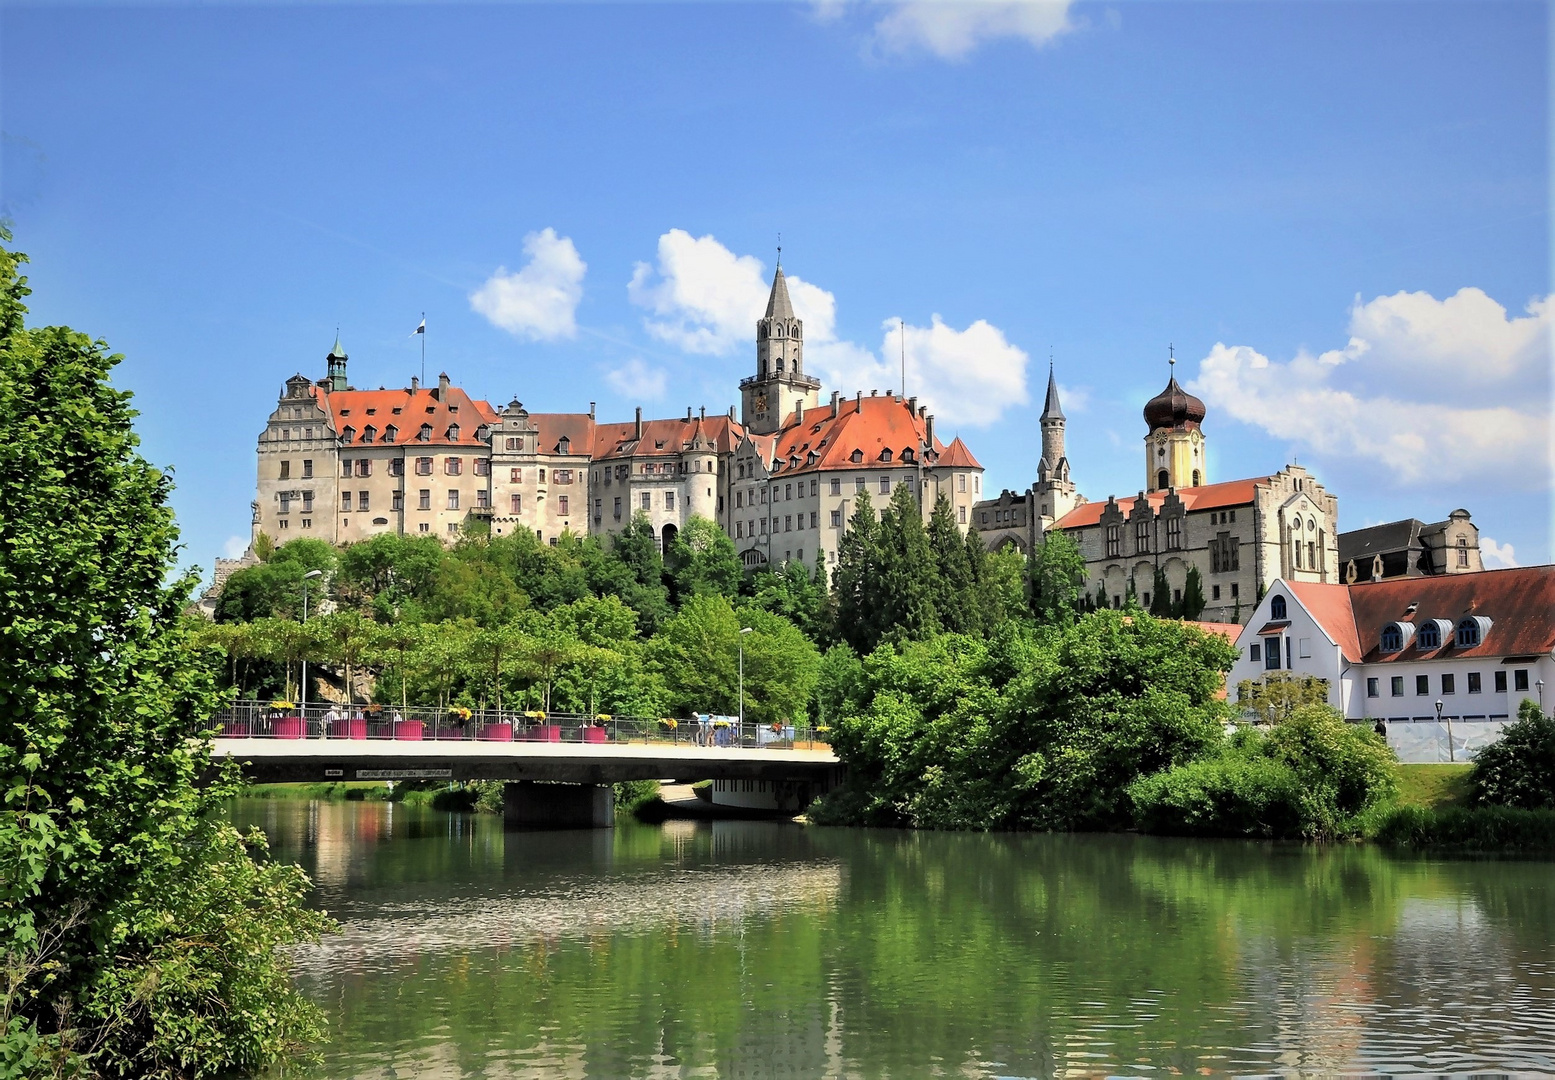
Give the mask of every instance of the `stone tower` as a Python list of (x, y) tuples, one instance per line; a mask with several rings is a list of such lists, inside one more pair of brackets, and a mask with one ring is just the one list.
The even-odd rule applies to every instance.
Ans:
[(800, 406), (813, 407), (819, 404), (820, 381), (803, 373), (802, 322), (795, 316), (780, 262), (774, 277), (765, 315), (757, 322), (757, 374), (741, 381), (742, 422), (752, 434), (770, 434), (780, 429), (786, 417)]
[(1032, 489), (1035, 495), (1039, 535), (1053, 521), (1061, 517), (1081, 501), (1070, 478), (1070, 466), (1066, 455), (1065, 416), (1062, 411), (1055, 376), (1051, 366), (1044, 408), (1040, 421), (1042, 436), (1042, 455), (1039, 462), (1037, 482)]
[(1146, 490), (1151, 492), (1177, 488), (1198, 487), (1208, 483), (1205, 438), (1200, 426), (1207, 412), (1202, 401), (1183, 390), (1172, 375), (1165, 389), (1146, 404), (1143, 413), (1149, 429), (1145, 438), (1146, 464)]

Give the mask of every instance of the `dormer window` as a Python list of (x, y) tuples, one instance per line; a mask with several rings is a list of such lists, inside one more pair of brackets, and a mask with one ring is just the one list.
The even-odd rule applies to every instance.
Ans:
[(900, 460), (904, 463), (912, 463), (915, 459), (915, 452), (910, 448), (905, 448), (901, 451)]
[(1419, 629), (1416, 639), (1416, 647), (1418, 651), (1432, 651), (1442, 647), (1444, 640), (1449, 640), (1454, 628), (1452, 623), (1448, 620), (1440, 619), (1432, 619), (1424, 622)]
[(489, 436), (489, 427), (486, 425), (482, 425), (477, 428), (475, 437), (478, 441), (485, 442)]
[(1458, 648), (1469, 648), (1476, 647), (1482, 644), (1492, 622), (1488, 617), (1478, 616), (1470, 616), (1463, 619), (1458, 623), (1455, 643)]
[(1386, 625), (1382, 630), (1380, 635), (1379, 644), (1381, 651), (1385, 653), (1397, 653), (1402, 651), (1411, 641), (1415, 637), (1416, 629), (1414, 625), (1406, 621), (1396, 621)]
[(863, 459), (863, 455), (861, 450), (855, 449), (850, 456), (851, 463), (857, 464), (861, 463)]
[(383, 443), (394, 443), (397, 438), (397, 429), (394, 425), (390, 425), (384, 429), (383, 438)]
[(1287, 600), (1281, 595), (1276, 595), (1271, 599), (1270, 608), (1270, 615), (1273, 620), (1284, 620), (1288, 618)]
[(341, 439), (344, 444), (349, 444), (354, 441), (356, 433), (355, 428), (348, 426), (341, 432)]
[(888, 463), (892, 461), (893, 459), (892, 451), (888, 448), (883, 448), (880, 454), (879, 460)]
[(558, 453), (565, 455), (570, 453), (570, 439), (564, 435), (558, 442)]
[(372, 443), (376, 440), (377, 432), (375, 426), (369, 425), (362, 432), (362, 440), (363, 444)]
[(457, 442), (460, 437), (460, 429), (458, 424), (452, 424), (447, 428), (445, 438), (450, 442)]
[(432, 434), (432, 429), (430, 424), (424, 424), (420, 426), (418, 434), (418, 441), (425, 442), (430, 441)]

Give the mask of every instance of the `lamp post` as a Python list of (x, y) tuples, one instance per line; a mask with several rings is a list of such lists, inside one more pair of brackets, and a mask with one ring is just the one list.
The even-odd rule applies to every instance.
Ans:
[(1543, 711), (1543, 695), (1544, 680), (1538, 679), (1535, 684), (1538, 695), (1538, 700), (1540, 711)]
[[(1455, 752), (1450, 717), (1446, 717), (1446, 723), (1449, 746), (1449, 758), (1451, 763), (1455, 763)], [(1439, 725), (1443, 720), (1443, 700), (1437, 699), (1435, 703), (1435, 708)]]
[(740, 628), (738, 641), (739, 657), (739, 698), (738, 721), (739, 727), (736, 733), (735, 745), (741, 745), (743, 733), (744, 715), (743, 666), (743, 636), (752, 632), (752, 628)]
[[(301, 684), (299, 702), (299, 713), (305, 736), (307, 723), (306, 710), (307, 678), (306, 640), (303, 644), (304, 650), (301, 663)], [(302, 581), (302, 626), (306, 626), (308, 614), (308, 598), (309, 592), (308, 581), (322, 576), (322, 570), (315, 569), (304, 574)]]

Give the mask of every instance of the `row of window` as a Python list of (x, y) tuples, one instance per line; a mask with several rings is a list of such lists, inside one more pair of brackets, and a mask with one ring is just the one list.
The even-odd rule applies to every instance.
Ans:
[[(767, 534), (769, 519), (771, 524), (770, 532), (775, 533), (782, 532), (803, 531), (806, 527), (806, 515), (801, 513), (796, 515), (784, 515), (781, 519), (777, 517), (753, 519), (748, 522), (742, 521), (735, 521), (735, 538), (740, 539)], [(817, 529), (819, 516), (817, 511), (808, 514), (808, 529)], [(841, 510), (832, 510), (831, 515), (832, 526), (836, 527), (841, 525)]]
[[(356, 459), (341, 459), (341, 478), (371, 476), (373, 471), (373, 459), (360, 458)], [(431, 475), (434, 467), (434, 458), (429, 456), (414, 458), (414, 471), (416, 475)], [(447, 456), (444, 460), (444, 475), (462, 475), (463, 458)], [(477, 476), (490, 476), (490, 460), (485, 458), (472, 458), (472, 473)], [(391, 476), (404, 476), (404, 459), (395, 458), (387, 461), (387, 474)], [(289, 461), (281, 461), (280, 479), (289, 478)], [(311, 461), (304, 459), (303, 478), (312, 477)]]
[[(360, 431), (360, 444), (371, 444), (380, 441), (385, 444), (392, 444), (397, 441), (398, 429), (394, 424), (382, 429), (381, 440), (376, 426), (369, 425)], [(353, 426), (347, 426), (341, 431), (340, 438), (341, 442), (348, 445), (358, 441), (358, 432)], [(430, 424), (422, 424), (418, 430), (417, 442), (431, 442), (434, 427)], [(461, 430), (459, 424), (451, 424), (445, 431), (445, 439), (449, 442), (458, 442)], [(483, 438), (483, 429), (479, 429), (477, 436)], [(308, 429), (308, 437), (311, 437), (312, 429)]]
[[(369, 512), (371, 507), (371, 493), (365, 489), (357, 492), (345, 491), (340, 492), (340, 505), (342, 512)], [(458, 511), (461, 507), (461, 492), (457, 489), (448, 489), (446, 495), (446, 510)], [(432, 510), (432, 489), (419, 489), (417, 510)], [(484, 490), (477, 490), (474, 494), (476, 509), (488, 509), (490, 505), (490, 494)], [(398, 512), (404, 509), (405, 491), (393, 491), (391, 495), (391, 509)], [(312, 509), (312, 492), (303, 492), (303, 509), (306, 513)], [(289, 511), (289, 497), (283, 493), (281, 509), (283, 513)], [(566, 514), (566, 497), (561, 497), (561, 512)], [(518, 496), (514, 495), (514, 513), (519, 512)]]
[[(1456, 674), (1444, 671), (1439, 677), (1439, 693), (1444, 696), (1456, 694)], [(1512, 686), (1515, 691), (1525, 692), (1529, 690), (1529, 669), (1513, 669), (1512, 674)], [(1472, 671), (1466, 674), (1466, 691), (1471, 694), (1482, 693), (1482, 672)], [(1493, 693), (1506, 693), (1508, 688), (1507, 670), (1498, 669), (1493, 672)], [(1430, 696), (1430, 675), (1419, 674), (1414, 677), (1414, 688), (1416, 696)], [(1406, 676), (1391, 676), (1390, 681), (1390, 697), (1401, 697), (1405, 695)], [(1367, 680), (1367, 694), (1371, 699), (1380, 697), (1380, 678), (1370, 676)]]
[(1399, 653), (1413, 641), (1418, 652), (1437, 651), (1449, 642), (1460, 648), (1473, 648), (1481, 644), (1492, 623), (1490, 618), (1483, 616), (1467, 616), (1454, 625), (1449, 619), (1426, 619), (1417, 629), (1414, 623), (1406, 621), (1395, 621), (1383, 627), (1379, 639), (1379, 647), (1383, 653)]

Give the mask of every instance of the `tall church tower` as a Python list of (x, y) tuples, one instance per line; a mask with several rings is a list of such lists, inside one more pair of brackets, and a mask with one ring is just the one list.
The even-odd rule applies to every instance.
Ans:
[(1036, 517), (1040, 523), (1039, 534), (1054, 521), (1066, 514), (1081, 501), (1070, 478), (1070, 468), (1066, 453), (1066, 418), (1062, 411), (1055, 376), (1051, 366), (1044, 409), (1040, 419), (1042, 438), (1042, 455), (1039, 462), (1037, 482), (1032, 490), (1036, 497)]
[[(1145, 440), (1147, 491), (1154, 492), (1174, 488), (1198, 487), (1208, 483), (1205, 437), (1200, 427), (1207, 411), (1202, 401), (1183, 390), (1172, 375), (1165, 389), (1144, 406), (1144, 417), (1149, 427)], [(1169, 362), (1175, 367), (1174, 356)]]
[(820, 380), (803, 374), (802, 322), (795, 316), (780, 262), (775, 273), (765, 316), (757, 322), (757, 374), (741, 381), (742, 422), (752, 434), (769, 434), (779, 430), (785, 418), (802, 404), (807, 408), (819, 405)]

